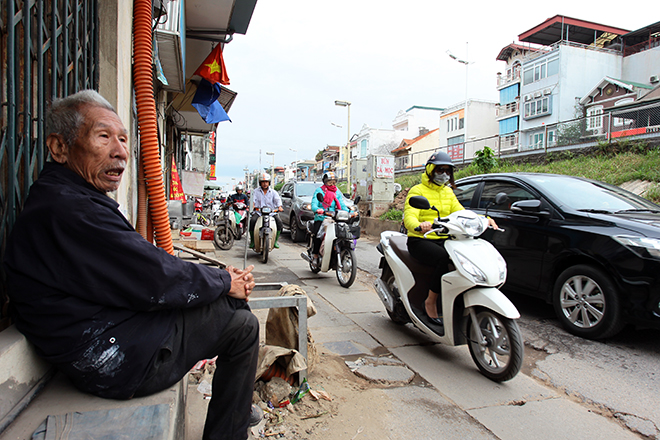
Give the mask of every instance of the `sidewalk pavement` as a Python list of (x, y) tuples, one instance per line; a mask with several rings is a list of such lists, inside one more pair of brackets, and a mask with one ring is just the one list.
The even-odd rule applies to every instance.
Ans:
[[(317, 315), (309, 319), (308, 324), (316, 343), (349, 360), (392, 354), (404, 364), (369, 365), (362, 369), (363, 377), (378, 379), (384, 377), (401, 385), (382, 390), (391, 398), (392, 410), (385, 415), (391, 438), (410, 439), (414, 438), (527, 440), (532, 439), (584, 439), (589, 438), (625, 440), (640, 438), (609, 418), (597, 414), (585, 406), (521, 373), (510, 381), (498, 384), (487, 379), (478, 372), (466, 347), (450, 347), (436, 344), (412, 326), (400, 326), (392, 323), (372, 286), (358, 281), (349, 289), (342, 288), (338, 283), (334, 272), (313, 274), (300, 254), (305, 248), (284, 238), (279, 249), (273, 251), (267, 264), (262, 264), (254, 251), (248, 250), (247, 264), (255, 265), (254, 274), (257, 282), (284, 282), (301, 285), (317, 308)], [(216, 258), (227, 264), (243, 268), (244, 240), (240, 240), (228, 251), (215, 251)], [(407, 369), (422, 378), (408, 384), (405, 379)], [(275, 292), (255, 292), (254, 296), (273, 296)]]

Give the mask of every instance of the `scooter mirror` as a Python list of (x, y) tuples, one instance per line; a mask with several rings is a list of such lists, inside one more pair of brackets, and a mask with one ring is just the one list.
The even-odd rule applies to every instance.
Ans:
[(354, 203), (355, 204), (357, 205), (360, 202), (361, 198), (361, 196), (359, 195), (355, 198)]
[(322, 194), (318, 192), (316, 197), (319, 202), (323, 202), (324, 198)]
[(495, 204), (498, 205), (506, 202), (508, 198), (508, 196), (506, 193), (502, 192), (500, 193), (498, 193), (495, 198)]
[(426, 210), (431, 209), (428, 199), (422, 196), (414, 196), (409, 199), (409, 203), (413, 208)]

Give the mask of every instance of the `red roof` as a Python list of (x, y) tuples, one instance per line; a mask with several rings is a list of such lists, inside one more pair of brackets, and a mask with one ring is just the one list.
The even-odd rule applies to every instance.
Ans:
[(594, 35), (599, 36), (604, 33), (610, 33), (618, 35), (623, 35), (630, 32), (628, 30), (577, 19), (560, 15), (557, 15), (548, 19), (542, 23), (519, 35), (519, 40), (523, 42), (537, 43), (543, 45), (550, 45), (563, 39), (584, 44), (592, 44), (596, 38)]
[(402, 151), (409, 148), (415, 143), (428, 136), (432, 133), (439, 130), (440, 129), (435, 129), (430, 131), (411, 140), (409, 139), (403, 139), (400, 146), (395, 149), (390, 152), (392, 153)]

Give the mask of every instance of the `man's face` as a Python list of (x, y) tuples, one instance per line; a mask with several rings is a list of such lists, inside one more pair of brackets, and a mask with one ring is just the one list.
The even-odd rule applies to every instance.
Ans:
[(262, 189), (262, 190), (266, 191), (268, 188), (270, 184), (270, 182), (268, 181), (262, 181), (261, 180), (260, 185)]
[(91, 105), (87, 105), (82, 110), (85, 121), (73, 146), (64, 146), (59, 154), (52, 154), (55, 160), (80, 175), (89, 183), (102, 192), (110, 192), (118, 189), (129, 156), (128, 143), (128, 134), (117, 114), (104, 108)]

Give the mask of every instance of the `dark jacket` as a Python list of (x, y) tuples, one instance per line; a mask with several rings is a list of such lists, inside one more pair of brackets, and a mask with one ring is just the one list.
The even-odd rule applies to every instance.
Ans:
[[(174, 323), (181, 309), (196, 307), (211, 303), (229, 290), (231, 278), (227, 271), (184, 261), (144, 240), (118, 210), (118, 203), (97, 190), (77, 174), (56, 163), (47, 163), (31, 189), (24, 208), (7, 242), (5, 265), (10, 303), (16, 312), (15, 321), (17, 327), (35, 346), (41, 356), (62, 369), (79, 388), (103, 397), (130, 398), (142, 382), (160, 345), (171, 335)], [(229, 301), (234, 308), (218, 318), (228, 321), (236, 308), (247, 307), (244, 301)]]

